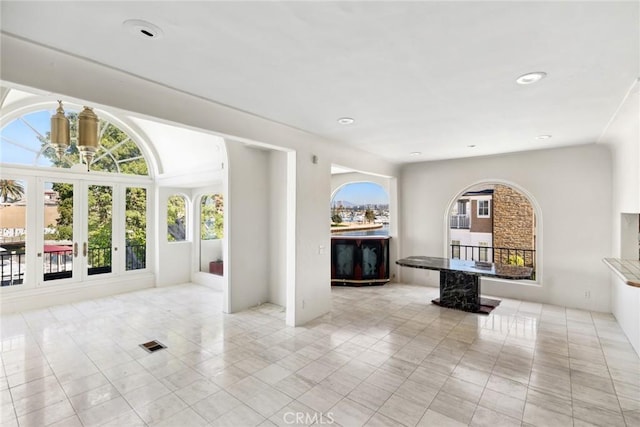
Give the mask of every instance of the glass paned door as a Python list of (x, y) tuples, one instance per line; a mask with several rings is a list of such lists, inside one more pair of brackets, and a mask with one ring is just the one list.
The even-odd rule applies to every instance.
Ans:
[(1, 286), (23, 285), (25, 279), (26, 269), (26, 248), (27, 244), (26, 233), (27, 209), (26, 196), (27, 184), (24, 180), (12, 179), (0, 179), (0, 272)]
[(76, 184), (68, 182), (45, 181), (44, 185), (43, 198), (43, 241), (42, 250), (37, 256), (42, 258), (43, 272), (43, 281), (48, 281), (72, 278), (74, 273), (74, 265), (78, 255), (78, 245), (74, 239), (76, 232), (74, 225), (76, 202)]
[(102, 185), (87, 185), (87, 240), (83, 245), (83, 255), (86, 256), (87, 264), (87, 276), (112, 273), (113, 223), (113, 187)]
[(42, 187), (42, 239), (37, 257), (41, 259), (42, 271), (40, 276), (43, 282), (50, 283), (58, 281), (73, 282), (86, 279), (90, 276), (112, 273), (113, 233), (113, 186), (88, 183), (81, 180), (60, 181), (44, 179)]

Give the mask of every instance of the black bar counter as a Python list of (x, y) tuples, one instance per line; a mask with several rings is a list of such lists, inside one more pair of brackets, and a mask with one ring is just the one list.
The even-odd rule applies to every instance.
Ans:
[(332, 285), (360, 286), (365, 285), (382, 285), (389, 282), (389, 236), (331, 236), (331, 281)]

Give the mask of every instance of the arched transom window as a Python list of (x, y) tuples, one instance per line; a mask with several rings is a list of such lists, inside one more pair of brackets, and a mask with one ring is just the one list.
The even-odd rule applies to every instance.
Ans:
[[(0, 163), (44, 167), (55, 167), (68, 168), (81, 162), (77, 145), (78, 111), (68, 108), (67, 113), (70, 123), (71, 144), (62, 158), (58, 158), (54, 149), (50, 144), (51, 117), (55, 110), (42, 110), (26, 114), (13, 120), (1, 129), (0, 156)], [(92, 161), (90, 170), (135, 175), (149, 175), (149, 169), (142, 152), (138, 146), (127, 133), (108, 121), (100, 118), (98, 126), (98, 135), (99, 147)]]

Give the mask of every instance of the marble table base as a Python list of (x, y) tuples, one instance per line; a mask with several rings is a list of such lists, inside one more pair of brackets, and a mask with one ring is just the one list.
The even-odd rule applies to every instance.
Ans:
[(469, 312), (487, 314), (500, 304), (500, 300), (480, 297), (480, 285), (479, 276), (460, 272), (444, 271), (440, 271), (440, 298), (432, 300), (433, 303), (443, 307), (457, 309)]

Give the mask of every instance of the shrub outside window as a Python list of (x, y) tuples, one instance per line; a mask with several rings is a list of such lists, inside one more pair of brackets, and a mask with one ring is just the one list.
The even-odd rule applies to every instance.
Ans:
[(167, 240), (171, 242), (186, 241), (186, 211), (187, 213), (186, 204), (186, 200), (184, 196), (180, 195), (174, 195), (169, 198), (167, 204)]

